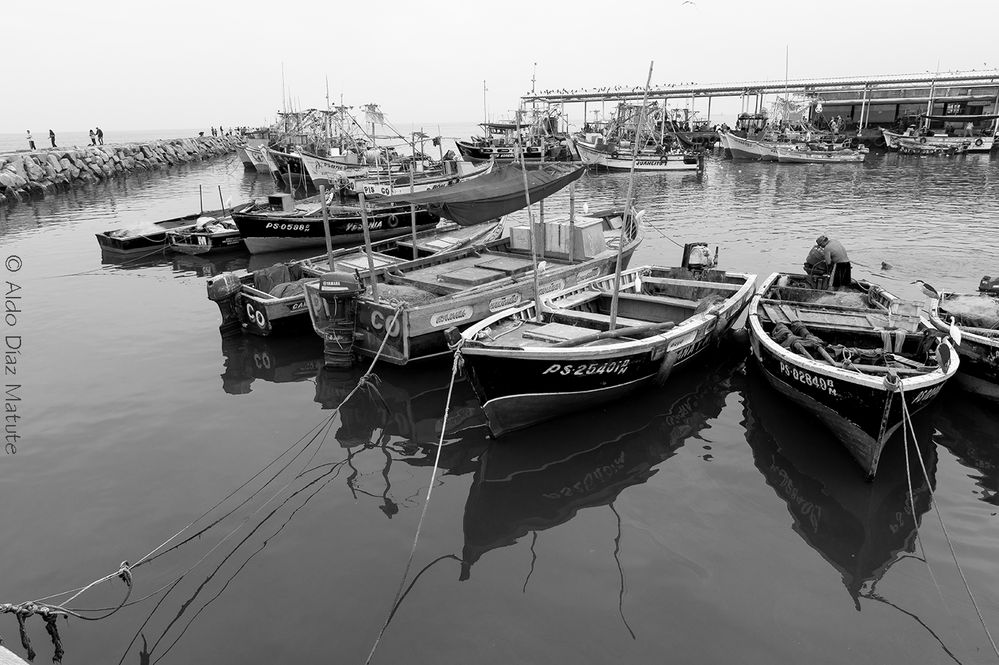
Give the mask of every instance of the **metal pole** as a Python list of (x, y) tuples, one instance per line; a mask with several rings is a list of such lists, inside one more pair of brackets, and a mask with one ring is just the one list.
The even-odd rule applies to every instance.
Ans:
[(539, 225), (542, 235), (542, 240), (540, 250), (540, 255), (543, 260), (546, 255), (546, 236), (544, 220), (544, 199), (539, 202)]
[(203, 186), (199, 184), (199, 198), (200, 214), (202, 214), (202, 216), (204, 212), (203, 193)]
[(575, 188), (576, 182), (574, 181), (570, 183), (569, 192), (569, 262), (574, 263), (574, 239), (575, 217)]
[[(529, 237), (532, 262), (532, 266), (535, 307), (536, 312), (535, 319), (537, 322), (541, 322), (541, 311), (542, 307), (540, 295), (537, 254), (535, 239), (535, 228), (531, 206), (530, 193), (524, 153), (525, 151), (522, 142), (518, 144), (520, 151), (520, 164), (523, 178), (525, 198), (526, 200), (529, 220)], [(518, 112), (516, 116), (517, 130), (517, 135), (520, 136), (520, 113)]]
[(365, 251), (367, 258), (373, 301), (378, 303), (377, 280), (375, 273), (371, 244), (370, 228), (367, 214), (365, 197), (363, 191), (358, 194), (361, 211), (362, 225), (364, 237)]
[(331, 231), (329, 225), (328, 211), (326, 197), (326, 185), (320, 185), (320, 195), (322, 202), (323, 225), (328, 257), (328, 270), (331, 272), (335, 271), (332, 246)]
[(221, 185), (218, 185), (218, 190), (220, 199), (221, 209), (221, 210), (224, 216), (226, 209), (225, 203), (224, 201), (222, 189)]
[[(414, 260), (418, 258), (417, 243), (417, 233), (416, 212), (415, 205), (411, 203), (410, 206), (412, 243), (413, 245), (412, 251)], [(414, 194), (415, 166), (415, 159), (411, 160), (410, 187), (410, 194)]]

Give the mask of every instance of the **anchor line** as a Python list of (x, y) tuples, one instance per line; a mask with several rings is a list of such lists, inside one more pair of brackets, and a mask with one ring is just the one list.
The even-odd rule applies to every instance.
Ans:
[[(988, 627), (963, 569), (959, 561), (952, 541), (948, 532), (938, 505), (931, 497), (931, 502), (957, 570), (970, 600), (976, 611), (977, 616), (995, 654), (999, 659), (999, 650)], [(903, 397), (902, 401), (903, 428), (907, 427), (913, 439), (918, 460), (928, 487), (931, 487), (928, 474), (919, 447), (915, 446), (916, 436), (911, 414)]]
[[(283, 451), (241, 485), (230, 492), (214, 505), (133, 564), (124, 560), (117, 570), (86, 585), (17, 604), (6, 603), (0, 604), (0, 613), (12, 613), (17, 616), (25, 649), (30, 651), (30, 644), (23, 629), (24, 620), (36, 614), (44, 618), (51, 627), (56, 627), (48, 618), (59, 615), (70, 616), (89, 621), (106, 619), (124, 608), (138, 604), (172, 588), (245, 525), (247, 521), (284, 492), (297, 479), (301, 478), (318, 453), (329, 433), (332, 423), (342, 406), (373, 377), (373, 369), (383, 353), (392, 327), (402, 312), (402, 308), (398, 308), (386, 329), (386, 333), (372, 362), (353, 388), (330, 415)], [(273, 494), (256, 510), (245, 518), (197, 561), (175, 579), (141, 598), (130, 601), (133, 588), (132, 570), (184, 545), (214, 527), (258, 495), (314, 443), (318, 438), (319, 442), (298, 474)], [(302, 443), (306, 444), (269, 479), (236, 506), (204, 528), (168, 549), (162, 549), (190, 529)], [(126, 585), (126, 593), (121, 601), (113, 607), (87, 608), (71, 608), (65, 606), (91, 589), (116, 578), (121, 578)], [(70, 597), (58, 603), (44, 602), (64, 596)], [(50, 630), (54, 645), (58, 640), (58, 632)], [(87, 616), (85, 613), (106, 612), (100, 616)]]
[[(449, 412), (454, 385), (461, 366), (460, 346), (455, 349), (449, 386), (445, 404), (441, 428), (441, 434), (438, 444), (433, 467), (420, 517), (418, 521), (411, 549), (399, 586), (392, 604), (392, 608), (374, 641), (364, 665), (370, 664), (381, 639), (400, 604), (404, 594), (405, 584), (414, 559), (421, 531), (428, 509), (436, 477), (438, 472), (441, 453), (446, 435)], [(387, 330), (392, 328), (388, 325)]]

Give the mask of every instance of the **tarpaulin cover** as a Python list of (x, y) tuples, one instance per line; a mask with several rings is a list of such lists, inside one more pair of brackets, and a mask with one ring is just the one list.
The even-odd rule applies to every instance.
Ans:
[[(431, 212), (465, 227), (494, 219), (526, 207), (524, 180), (524, 170), (516, 163), (494, 168), (492, 173), (442, 188), (410, 194), (402, 194), (382, 199), (385, 204), (414, 204), (428, 207)], [(549, 164), (526, 170), (531, 204), (544, 199), (580, 177), (586, 167), (561, 164)]]

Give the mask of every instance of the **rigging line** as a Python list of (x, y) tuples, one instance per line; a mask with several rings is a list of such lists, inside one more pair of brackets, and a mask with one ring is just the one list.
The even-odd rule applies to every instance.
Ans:
[[(456, 350), (454, 356), (450, 381), (444, 411), (441, 428), (441, 434), (438, 444), (434, 464), (423, 507), (417, 526), (408, 560), (394, 600), (392, 609), (379, 632), (365, 661), (365, 665), (369, 664), (384, 634), (402, 599), (404, 585), (412, 564), (418, 543), (420, 534), (428, 508), (434, 484), (439, 467), (440, 456), (447, 430), (447, 423), (454, 384), (459, 371), (459, 365), (461, 358), (460, 352)], [(392, 329), (388, 325), (386, 329)]]
[[(937, 501), (931, 501), (947, 543), (953, 560), (961, 578), (966, 591), (975, 609), (981, 625), (997, 658), (999, 658), (999, 650), (987, 625), (958, 558), (951, 539), (945, 525)], [(908, 425), (914, 439), (916, 435), (910, 412), (903, 398), (902, 403), (904, 420), (903, 427)], [(916, 452), (928, 487), (931, 487), (928, 475), (921, 453), (917, 447)]]
[(538, 536), (537, 531), (532, 531), (532, 539), (530, 547), (530, 551), (532, 556), (530, 568), (528, 574), (525, 579), (521, 592), (526, 594), (528, 583), (534, 572), (537, 559), (537, 555), (535, 547), (537, 542)]
[(629, 624), (625, 616), (623, 609), (623, 600), (625, 593), (625, 578), (622, 564), (619, 557), (622, 532), (621, 518), (612, 501), (609, 506), (616, 518), (617, 532), (614, 541), (614, 558), (618, 569), (620, 582), (619, 591), (619, 613), (625, 626), (634, 641), (638, 639)]
[(873, 590), (873, 586), (872, 589), (865, 597), (876, 602), (880, 602), (892, 607), (915, 620), (920, 625), (937, 641), (944, 652), (956, 663), (963, 665), (962, 661), (950, 650), (940, 636), (916, 614), (903, 608), (895, 603), (888, 600)]

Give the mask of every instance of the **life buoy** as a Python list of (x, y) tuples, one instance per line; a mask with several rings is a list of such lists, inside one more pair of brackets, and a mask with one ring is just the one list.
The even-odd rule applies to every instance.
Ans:
[(386, 220), (386, 226), (393, 229), (397, 227), (399, 223), (398, 217), (394, 214), (390, 214)]
[(982, 146), (983, 144), (983, 140), (980, 138), (979, 138), (975, 141), (975, 145), (978, 146)]
[(919, 141), (921, 144), (925, 144), (927, 141), (926, 137), (920, 137)]

